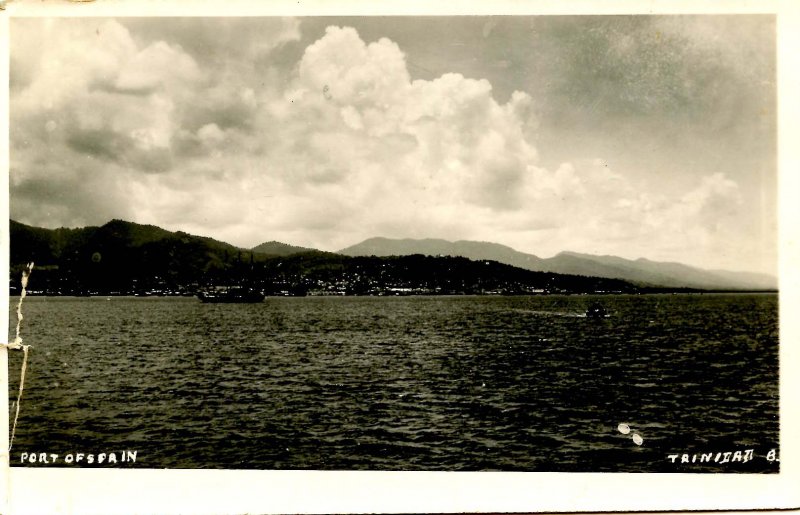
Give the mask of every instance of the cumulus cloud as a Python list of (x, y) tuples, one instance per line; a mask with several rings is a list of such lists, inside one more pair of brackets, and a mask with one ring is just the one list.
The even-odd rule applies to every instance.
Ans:
[[(146, 38), (114, 20), (15, 21), (12, 54), (12, 217), (44, 226), (96, 224), (114, 216), (212, 236), (248, 247), (271, 239), (335, 250), (372, 236), (492, 240), (544, 256), (566, 249), (664, 257), (676, 244), (713, 248), (729, 229), (729, 210), (740, 201), (737, 184), (719, 172), (699, 178), (694, 188), (671, 197), (648, 193), (601, 160), (572, 160), (550, 170), (541, 164), (534, 139), (536, 121), (533, 98), (518, 90), (503, 104), (494, 99), (491, 82), (449, 72), (431, 80), (412, 80), (403, 50), (388, 38), (366, 43), (353, 28), (332, 26), (303, 52), (298, 62), (284, 68), (244, 65), (249, 57), (260, 59), (297, 36), (297, 23), (286, 19), (270, 40), (248, 46), (250, 54), (236, 57), (221, 75), (215, 61), (170, 40)], [(22, 48), (39, 35), (47, 44)]]
[[(11, 71), (12, 163), (12, 215), (43, 225), (101, 223), (110, 217), (154, 218), (145, 208), (150, 204), (130, 194), (145, 183), (153, 188), (152, 197), (163, 198), (158, 189), (175, 194), (191, 180), (186, 169), (215, 176), (220, 170), (208, 166), (222, 157), (218, 149), (233, 128), (245, 126), (255, 101), (253, 90), (239, 81), (221, 82), (217, 69), (205, 68), (178, 44), (160, 39), (140, 40), (118, 21), (98, 19), (32, 19), (13, 22)], [(294, 35), (291, 29), (261, 38), (262, 44), (250, 46), (259, 55)], [(73, 179), (72, 187), (56, 196), (47, 193), (44, 183), (61, 181), (65, 176)], [(149, 174), (165, 175), (155, 182), (144, 177)], [(294, 20), (285, 22), (291, 27), (296, 27)], [(201, 165), (199, 161), (207, 157), (211, 160)], [(244, 60), (257, 54), (243, 55)], [(86, 203), (86, 197), (97, 199)]]

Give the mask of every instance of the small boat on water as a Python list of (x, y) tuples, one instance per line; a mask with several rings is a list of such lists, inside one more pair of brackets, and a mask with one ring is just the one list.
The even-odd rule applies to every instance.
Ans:
[(607, 311), (603, 305), (598, 302), (594, 302), (590, 304), (586, 311), (586, 317), (595, 319), (608, 317)]
[(202, 291), (196, 295), (203, 303), (259, 303), (263, 301), (265, 297), (261, 292), (246, 288), (235, 287), (230, 288)]

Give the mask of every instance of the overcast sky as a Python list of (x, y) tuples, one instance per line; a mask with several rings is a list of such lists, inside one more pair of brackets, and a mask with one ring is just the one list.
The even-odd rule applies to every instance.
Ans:
[(777, 251), (775, 33), (773, 16), (568, 17), (236, 18), (11, 19), (11, 217), (18, 221), (45, 227), (99, 225), (116, 218), (206, 235), (247, 248), (270, 240), (334, 251), (373, 236), (485, 240), (546, 257), (563, 250), (685, 262), (696, 266), (775, 273)]

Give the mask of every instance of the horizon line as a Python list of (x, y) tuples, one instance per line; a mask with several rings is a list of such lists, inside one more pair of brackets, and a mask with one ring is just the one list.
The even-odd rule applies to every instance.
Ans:
[(71, 227), (63, 226), (52, 228), (37, 226), (17, 221), (9, 215), (9, 221), (30, 227), (40, 229), (51, 230), (66, 229), (71, 230), (103, 227), (115, 221), (135, 225), (155, 228), (174, 233), (182, 233), (201, 238), (208, 238), (229, 245), (238, 249), (252, 252), (258, 246), (270, 243), (277, 243), (283, 245), (315, 251), (344, 255), (342, 251), (359, 245), (370, 240), (380, 239), (392, 241), (439, 241), (451, 244), (462, 243), (478, 243), (505, 247), (518, 253), (544, 260), (552, 259), (564, 254), (605, 258), (614, 258), (632, 262), (643, 261), (660, 264), (675, 264), (706, 272), (716, 272), (760, 275), (778, 281), (780, 275), (764, 272), (739, 269), (707, 268), (678, 261), (664, 261), (641, 256), (637, 258), (628, 258), (613, 254), (597, 254), (567, 250), (562, 250), (548, 257), (544, 257), (517, 249), (506, 244), (482, 240), (469, 240), (465, 239), (451, 240), (439, 237), (429, 237), (419, 238), (403, 237), (371, 236), (352, 244), (336, 250), (328, 250), (275, 240), (267, 240), (250, 247), (243, 247), (216, 238), (218, 237), (190, 233), (183, 230), (168, 229), (158, 225), (131, 221), (120, 218), (112, 218), (99, 226), (91, 224)]

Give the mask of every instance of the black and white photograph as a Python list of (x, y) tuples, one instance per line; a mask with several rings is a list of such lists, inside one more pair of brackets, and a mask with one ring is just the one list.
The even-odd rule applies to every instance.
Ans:
[(174, 16), (21, 16), (8, 18), (8, 462), (12, 469), (130, 469), (290, 471), (596, 473), (780, 476), (781, 448), (780, 364), (777, 19), (774, 13), (689, 14)]

